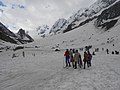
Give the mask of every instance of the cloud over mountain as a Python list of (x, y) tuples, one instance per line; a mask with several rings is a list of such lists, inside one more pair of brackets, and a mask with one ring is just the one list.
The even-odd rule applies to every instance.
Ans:
[(0, 12), (2, 12), (0, 15), (1, 19), (0, 17), (1, 22), (5, 24), (8, 28), (14, 32), (18, 32), (16, 31), (21, 28), (25, 29), (29, 31), (35, 30), (38, 26), (41, 26), (46, 24), (50, 26), (52, 26), (57, 19), (62, 18), (68, 18), (71, 14), (72, 13), (76, 12), (79, 9), (83, 7), (87, 7), (97, 0), (74, 0), (76, 1), (70, 0), (38, 0), (3, 0), (5, 1), (0, 0), (1, 4), (0, 9), (1, 7)]

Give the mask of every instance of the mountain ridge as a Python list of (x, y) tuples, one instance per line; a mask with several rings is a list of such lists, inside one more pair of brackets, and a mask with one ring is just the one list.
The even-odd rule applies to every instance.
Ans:
[[(71, 16), (70, 17), (65, 24), (61, 29), (62, 32), (64, 33), (73, 29), (80, 26), (80, 25), (84, 25), (81, 23), (84, 23), (85, 19), (88, 19), (86, 18), (90, 19), (94, 18), (91, 16), (93, 16), (99, 12), (103, 9), (109, 6), (115, 2), (116, 1), (118, 0), (106, 0), (108, 1), (104, 0), (99, 0), (97, 1), (88, 8), (84, 8), (77, 11), (78, 12)], [(57, 26), (56, 27), (57, 29)]]
[[(0, 21), (0, 39), (7, 42), (10, 42), (15, 44), (24, 44), (29, 42), (33, 42), (34, 40), (28, 34), (26, 34), (24, 30), (20, 29), (17, 34), (14, 33), (11, 31), (5, 26)], [(28, 39), (26, 40), (24, 37), (27, 37)], [(23, 37), (23, 36), (25, 36)], [(22, 31), (21, 30), (22, 30)], [(23, 32), (24, 32), (24, 33)]]

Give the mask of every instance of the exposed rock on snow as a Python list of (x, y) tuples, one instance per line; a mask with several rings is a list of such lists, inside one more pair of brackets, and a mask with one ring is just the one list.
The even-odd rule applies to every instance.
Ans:
[(26, 34), (24, 30), (20, 29), (20, 30), (17, 34), (17, 35), (12, 32), (8, 29), (1, 23), (0, 24), (0, 39), (6, 41), (6, 42), (10, 42), (16, 44), (24, 44), (25, 43), (35, 41), (27, 34)]
[(28, 35), (25, 31), (26, 30), (20, 29), (17, 34), (18, 38), (22, 40), (21, 41), (25, 43), (32, 42), (34, 41), (31, 36)]
[(118, 19), (120, 19), (120, 1), (119, 1), (110, 7), (106, 9), (100, 14), (95, 22), (95, 26), (102, 29), (107, 30), (111, 28), (112, 27), (117, 23)]
[(42, 25), (44, 26), (39, 26), (36, 30), (38, 34), (39, 35), (44, 38), (50, 31), (49, 26), (47, 25)]

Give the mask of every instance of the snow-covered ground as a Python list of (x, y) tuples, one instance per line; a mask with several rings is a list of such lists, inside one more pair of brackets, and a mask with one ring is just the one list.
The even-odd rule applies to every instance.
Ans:
[[(26, 48), (22, 50), (15, 51), (7, 50), (9, 51), (0, 52), (0, 90), (120, 90), (120, 55), (111, 54), (111, 52), (115, 50), (120, 51), (120, 36), (119, 25), (104, 33), (100, 33), (98, 30), (93, 27), (93, 23), (92, 22), (90, 23), (85, 25), (73, 31), (63, 34), (61, 34), (47, 38), (41, 39), (34, 42), (30, 44), (26, 44), (25, 47), (32, 47), (30, 48)], [(66, 48), (73, 48), (78, 49), (82, 47), (85, 47), (87, 45), (92, 45), (92, 49), (90, 50), (91, 52), (95, 50), (95, 48), (99, 48), (99, 52), (98, 53), (97, 51), (95, 56), (93, 56), (92, 63), (92, 67), (84, 69), (79, 69), (81, 68), (74, 69), (71, 67), (67, 69), (63, 68), (65, 65), (64, 61), (64, 57), (63, 55)], [(62, 50), (61, 51), (55, 52), (52, 48), (54, 47), (58, 47)], [(105, 50), (108, 48), (110, 50), (110, 54), (107, 54)], [(85, 51), (78, 51), (81, 53), (83, 59), (83, 52)], [(15, 52), (16, 57), (12, 58), (12, 57)], [(25, 53), (25, 57), (23, 57), (23, 50)], [(38, 48), (34, 48), (35, 46), (40, 47)], [(101, 49), (104, 48), (104, 50)]]

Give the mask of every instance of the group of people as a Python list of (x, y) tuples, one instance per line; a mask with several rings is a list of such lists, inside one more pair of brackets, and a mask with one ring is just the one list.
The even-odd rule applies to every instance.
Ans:
[[(65, 54), (64, 52), (66, 66), (64, 67), (71, 67), (71, 65), (72, 63), (72, 67), (75, 69), (77, 69), (77, 67), (83, 68), (82, 67), (85, 69), (86, 67), (86, 63), (88, 68), (89, 66), (90, 68), (91, 64), (92, 56), (89, 50), (86, 50), (84, 53), (84, 57), (82, 61), (81, 54), (77, 51), (79, 50), (69, 49), (71, 50), (67, 49), (66, 48)], [(84, 66), (83, 64), (84, 61)]]

